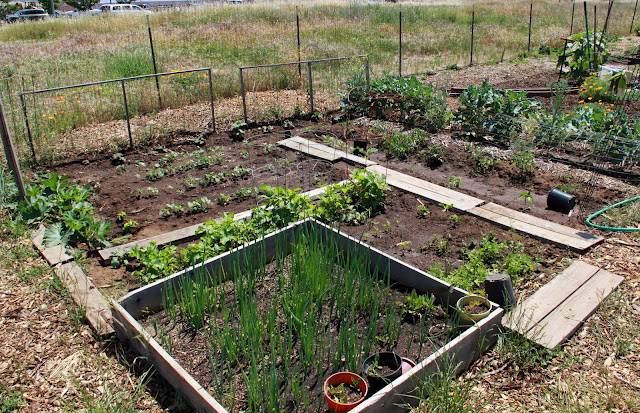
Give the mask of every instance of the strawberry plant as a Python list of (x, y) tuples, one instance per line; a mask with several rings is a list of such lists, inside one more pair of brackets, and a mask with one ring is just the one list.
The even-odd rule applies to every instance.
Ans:
[(208, 197), (204, 196), (193, 201), (189, 201), (187, 204), (187, 209), (189, 214), (195, 214), (200, 213), (207, 212), (212, 202)]
[(232, 178), (236, 180), (243, 179), (247, 178), (253, 172), (251, 168), (238, 165), (233, 168), (233, 169), (230, 174)]

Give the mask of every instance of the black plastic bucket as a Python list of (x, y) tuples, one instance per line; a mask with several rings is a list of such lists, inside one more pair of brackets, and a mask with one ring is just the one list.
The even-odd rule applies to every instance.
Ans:
[(566, 214), (572, 211), (575, 206), (576, 202), (576, 198), (572, 195), (558, 189), (554, 187), (549, 193), (547, 199), (547, 205), (548, 209)]
[(354, 154), (359, 155), (365, 155), (367, 151), (368, 141), (366, 140), (354, 140), (354, 151), (353, 149)]
[[(378, 391), (397, 378), (402, 374), (402, 360), (400, 356), (392, 352), (379, 352), (368, 357), (363, 363), (362, 369), (370, 387), (370, 395)], [(383, 374), (377, 374), (370, 372), (370, 368), (374, 365), (385, 367), (389, 370)]]

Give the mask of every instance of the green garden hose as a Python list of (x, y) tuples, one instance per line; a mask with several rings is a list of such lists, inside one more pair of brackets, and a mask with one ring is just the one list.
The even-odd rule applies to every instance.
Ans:
[(596, 224), (591, 221), (611, 209), (615, 208), (620, 207), (633, 202), (640, 201), (640, 196), (635, 196), (616, 203), (608, 206), (589, 215), (586, 219), (586, 224), (590, 227), (600, 230), (606, 231), (627, 232), (636, 232), (640, 231), (640, 228), (620, 227), (612, 227)]

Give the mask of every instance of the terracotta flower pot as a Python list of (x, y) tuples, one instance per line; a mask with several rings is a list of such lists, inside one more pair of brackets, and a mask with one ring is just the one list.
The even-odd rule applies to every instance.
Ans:
[[(368, 393), (368, 387), (367, 383), (363, 378), (356, 374), (351, 372), (339, 372), (332, 375), (325, 380), (323, 387), (324, 396), (330, 411), (336, 413), (343, 413), (348, 412), (360, 404), (366, 397)], [(346, 386), (354, 387), (360, 392), (360, 397), (356, 400), (345, 403), (339, 402), (332, 397), (329, 392), (329, 386), (335, 386), (342, 384)]]

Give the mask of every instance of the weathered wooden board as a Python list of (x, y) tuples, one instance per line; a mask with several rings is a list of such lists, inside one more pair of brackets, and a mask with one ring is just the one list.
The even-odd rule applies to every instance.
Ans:
[(43, 240), (45, 229), (45, 225), (40, 225), (38, 229), (33, 233), (32, 241), (34, 245), (51, 266), (70, 261), (74, 258), (67, 254), (65, 248), (61, 245), (50, 247), (46, 247), (43, 242)]
[[(102, 260), (107, 260), (114, 254), (129, 252), (133, 247), (143, 247), (153, 243), (159, 246), (161, 245), (170, 244), (181, 242), (187, 242), (197, 238), (196, 231), (205, 223), (200, 223), (164, 233), (158, 235), (116, 246), (103, 249), (98, 252)], [(328, 186), (324, 186), (302, 193), (313, 200), (324, 193)], [(234, 215), (234, 220), (243, 220), (251, 217), (252, 210), (247, 210)], [(340, 185), (348, 181), (344, 180), (335, 184)]]
[(548, 348), (553, 348), (560, 344), (570, 337), (583, 323), (586, 319), (594, 313), (600, 303), (623, 281), (623, 277), (614, 274), (605, 270), (599, 270), (593, 277), (579, 288), (565, 301), (539, 323), (541, 327), (538, 338), (535, 341)]
[(603, 241), (603, 238), (584, 231), (578, 230), (559, 224), (492, 203), (488, 203), (468, 210), (469, 213), (507, 228), (512, 228), (518, 231), (535, 237), (539, 239), (557, 244), (579, 252), (583, 252), (595, 245)]
[(550, 313), (566, 300), (569, 295), (579, 288), (598, 272), (599, 268), (580, 260), (577, 260), (515, 308), (503, 318), (502, 324), (512, 330), (525, 334), (533, 328)]
[(133, 346), (139, 353), (150, 359), (163, 377), (186, 398), (195, 410), (202, 413), (228, 413), (226, 409), (217, 402), (169, 353), (132, 317), (117, 302), (113, 302), (114, 316), (114, 324), (119, 338)]
[(504, 317), (502, 321), (503, 326), (520, 333), (535, 342), (549, 348), (554, 348), (572, 335), (589, 316), (594, 312), (601, 301), (605, 298), (622, 282), (623, 278), (585, 262), (578, 260), (562, 272)]
[(79, 266), (74, 262), (68, 262), (70, 263), (60, 264), (55, 267), (55, 272), (62, 281), (68, 290), (75, 303), (84, 310), (86, 319), (97, 334), (102, 335), (107, 335), (113, 333), (111, 308), (109, 304), (104, 297), (88, 278)]
[(282, 146), (302, 152), (307, 154), (313, 156), (333, 162), (341, 159), (355, 163), (366, 167), (378, 164), (375, 162), (367, 159), (347, 152), (343, 150), (338, 149), (316, 142), (297, 136), (296, 136), (277, 142)]
[(442, 204), (451, 204), (455, 210), (466, 211), (479, 205), (485, 201), (432, 183), (385, 167), (380, 165), (374, 165), (367, 168), (367, 169), (381, 174), (385, 176), (388, 184), (403, 190)]
[(278, 142), (279, 145), (322, 159), (332, 162), (339, 160), (344, 152), (303, 138), (299, 137), (293, 137)]

